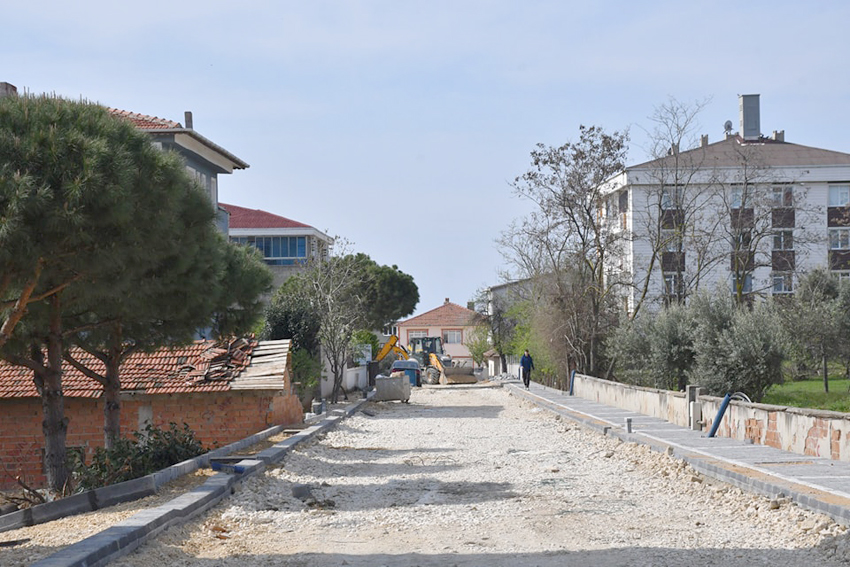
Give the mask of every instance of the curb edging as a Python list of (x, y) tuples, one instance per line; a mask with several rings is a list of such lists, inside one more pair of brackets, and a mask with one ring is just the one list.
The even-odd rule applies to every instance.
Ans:
[[(99, 567), (127, 554), (168, 528), (182, 523), (211, 508), (235, 491), (236, 486), (248, 478), (264, 470), (266, 466), (280, 461), (296, 446), (330, 430), (346, 418), (360, 410), (363, 405), (372, 400), (373, 392), (367, 398), (356, 401), (344, 409), (335, 410), (317, 423), (258, 453), (237, 463), (243, 472), (235, 473), (220, 472), (213, 475), (202, 485), (155, 508), (141, 511), (125, 520), (32, 564), (33, 567)], [(210, 458), (225, 456), (218, 451), (229, 449), (228, 454), (255, 443), (283, 430), (285, 426), (275, 426), (257, 434), (192, 460), (208, 464)], [(180, 474), (170, 477), (170, 468), (147, 476), (172, 479)], [(158, 488), (168, 480), (156, 484), (157, 478), (148, 481)], [(173, 466), (178, 468), (191, 462), (187, 461)], [(197, 470), (198, 466), (186, 472)], [(260, 434), (263, 438), (255, 439)]]

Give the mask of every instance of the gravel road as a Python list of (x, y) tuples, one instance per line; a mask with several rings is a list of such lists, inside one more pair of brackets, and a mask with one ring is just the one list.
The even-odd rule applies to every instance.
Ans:
[(156, 565), (229, 566), (267, 565), (310, 566), (615, 566), (712, 565), (735, 566), (850, 566), (850, 545), (846, 529), (817, 514), (807, 512), (781, 499), (771, 501), (704, 478), (676, 459), (590, 432), (514, 397), (504, 389), (423, 389), (414, 391), (410, 404), (373, 403), (320, 439), (293, 451), (281, 465), (245, 482), (238, 492), (212, 511), (179, 528), (174, 528), (113, 565), (145, 567)]

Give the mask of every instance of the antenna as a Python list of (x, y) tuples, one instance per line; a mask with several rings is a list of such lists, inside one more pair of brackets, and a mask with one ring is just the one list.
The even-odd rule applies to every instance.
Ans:
[(731, 120), (727, 120), (724, 124), (724, 130), (727, 135), (731, 134), (733, 126), (733, 124)]

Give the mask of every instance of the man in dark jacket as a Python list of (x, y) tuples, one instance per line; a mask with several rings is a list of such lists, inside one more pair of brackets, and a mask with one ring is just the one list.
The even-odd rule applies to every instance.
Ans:
[(520, 361), (521, 372), (523, 381), (527, 390), (529, 388), (531, 371), (534, 367), (533, 360), (529, 353), (530, 352), (526, 349)]

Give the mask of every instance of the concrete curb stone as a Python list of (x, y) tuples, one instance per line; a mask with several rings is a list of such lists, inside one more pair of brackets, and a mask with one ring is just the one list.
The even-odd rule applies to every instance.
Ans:
[[(235, 490), (235, 486), (251, 476), (260, 472), (269, 464), (280, 461), (292, 448), (329, 430), (345, 418), (360, 410), (364, 404), (371, 400), (371, 396), (351, 404), (343, 410), (336, 410), (314, 425), (259, 453), (252, 458), (239, 461), (237, 465), (243, 467), (241, 472), (232, 474), (221, 472), (210, 477), (204, 484), (189, 491), (156, 508), (141, 511), (124, 521), (85, 539), (33, 564), (32, 567), (99, 567), (127, 554), (171, 526), (181, 523), (213, 507)], [(253, 440), (249, 442), (241, 441), (227, 446), (229, 453), (253, 444), (283, 430), (283, 426), (276, 426), (248, 438)], [(208, 463), (210, 457), (223, 456), (209, 453), (204, 456)], [(271, 430), (277, 430), (259, 439), (254, 438)], [(174, 466), (180, 467), (189, 461)]]

